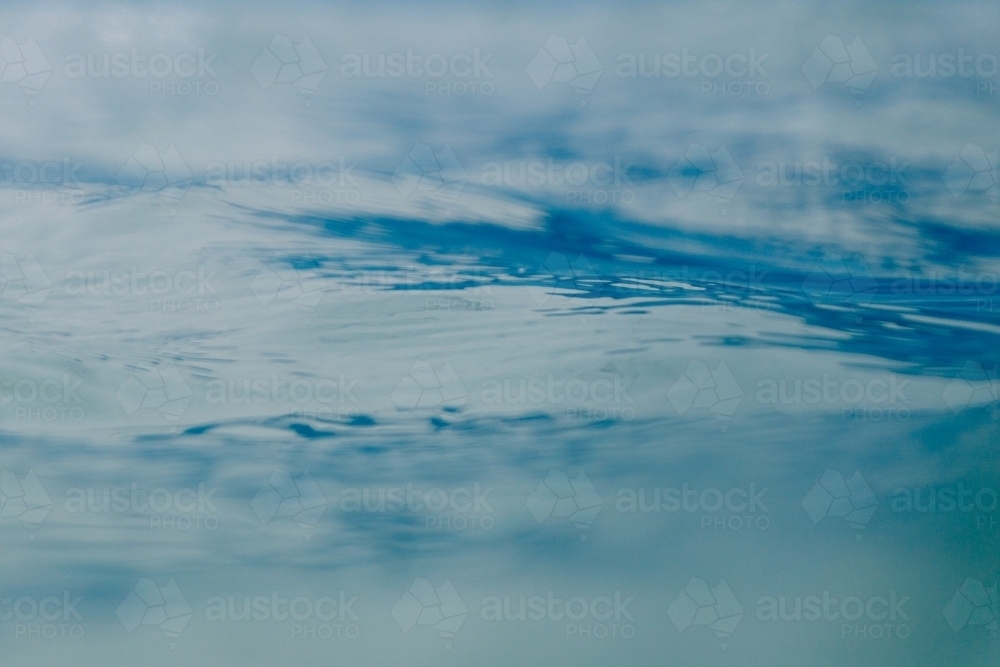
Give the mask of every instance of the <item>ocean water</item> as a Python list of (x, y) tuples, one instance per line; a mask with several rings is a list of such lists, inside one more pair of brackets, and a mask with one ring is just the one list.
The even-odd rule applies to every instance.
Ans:
[(52, 3), (3, 9), (0, 150), (0, 632), (6, 664), (141, 665), (856, 665), (980, 667), (999, 661), (1000, 477), (1000, 209), (998, 203), (997, 3), (632, 3), (376, 6)]

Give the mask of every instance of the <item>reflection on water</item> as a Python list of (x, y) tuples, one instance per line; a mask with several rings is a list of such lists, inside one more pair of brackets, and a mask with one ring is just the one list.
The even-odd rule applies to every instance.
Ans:
[[(995, 157), (979, 124), (995, 124), (995, 106), (963, 89), (914, 87), (901, 76), (878, 88), (842, 23), (856, 14), (826, 18), (815, 45), (770, 49), (768, 95), (756, 100), (714, 99), (702, 87), (640, 88), (612, 66), (624, 28), (663, 11), (637, 10), (581, 44), (572, 21), (543, 29), (539, 47), (519, 29), (506, 47), (490, 45), (494, 100), (425, 100), (426, 86), (359, 85), (335, 70), (335, 31), (267, 42), (274, 25), (212, 30), (220, 45), (218, 117), (174, 99), (133, 102), (135, 119), (167, 107), (173, 140), (139, 138), (116, 167), (107, 141), (72, 149), (83, 161), (78, 181), (2, 190), (0, 404), (4, 586), (0, 600), (0, 634), (13, 661), (92, 665), (257, 664), (784, 664), (985, 665), (997, 660), (1000, 402)], [(912, 38), (916, 20), (898, 16), (890, 35), (861, 45), (881, 73)], [(58, 71), (38, 96), (37, 113), (50, 125), (82, 91)], [(105, 26), (200, 26), (221, 10), (156, 19), (126, 12), (94, 20)], [(689, 6), (675, 8), (691, 50), (706, 53), (724, 43)], [(856, 69), (841, 99), (830, 93), (822, 59), (837, 57), (836, 30)], [(895, 125), (908, 104), (944, 128), (926, 149)], [(941, 48), (980, 44), (981, 32), (954, 17), (941, 21)], [(223, 112), (270, 120), (274, 136), (229, 136)], [(718, 31), (789, 19), (776, 9), (770, 19), (717, 10)], [(51, 137), (30, 150), (4, 134), (10, 155), (70, 151)], [(575, 76), (546, 74), (567, 45)], [(312, 78), (326, 57), (337, 94)], [(116, 114), (95, 110), (94, 133), (103, 137)], [(667, 57), (664, 43), (640, 34), (634, 43)], [(76, 44), (72, 26), (59, 26), (51, 43)], [(438, 25), (421, 51), (447, 50)], [(648, 109), (687, 114), (671, 127)], [(130, 38), (105, 35), (108, 53)]]

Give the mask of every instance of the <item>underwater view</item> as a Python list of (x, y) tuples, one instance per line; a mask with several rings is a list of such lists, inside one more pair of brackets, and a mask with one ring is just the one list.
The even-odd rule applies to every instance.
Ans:
[(983, 667), (1000, 664), (1000, 206), (998, 202), (1000, 3), (851, 2), (323, 3), (287, 3), (8, 3), (0, 14), (0, 632), (5, 664), (94, 666), (454, 666)]

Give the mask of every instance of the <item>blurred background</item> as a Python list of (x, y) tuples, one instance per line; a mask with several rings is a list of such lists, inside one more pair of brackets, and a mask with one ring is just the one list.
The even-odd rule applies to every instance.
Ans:
[(13, 664), (142, 665), (649, 665), (970, 666), (998, 663), (1000, 285), (997, 3), (580, 3), (283, 5), (48, 2), (6, 6), (0, 26), (0, 501), (0, 636)]

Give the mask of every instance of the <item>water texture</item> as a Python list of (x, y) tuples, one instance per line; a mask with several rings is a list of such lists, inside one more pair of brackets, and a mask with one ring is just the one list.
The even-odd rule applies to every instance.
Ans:
[(0, 535), (0, 632), (6, 664), (139, 665), (856, 665), (977, 667), (998, 664), (1000, 494), (1000, 210), (997, 205), (1000, 6), (995, 3), (662, 3), (434, 5), (82, 4), (59, 2), (5, 7), (0, 27)]

